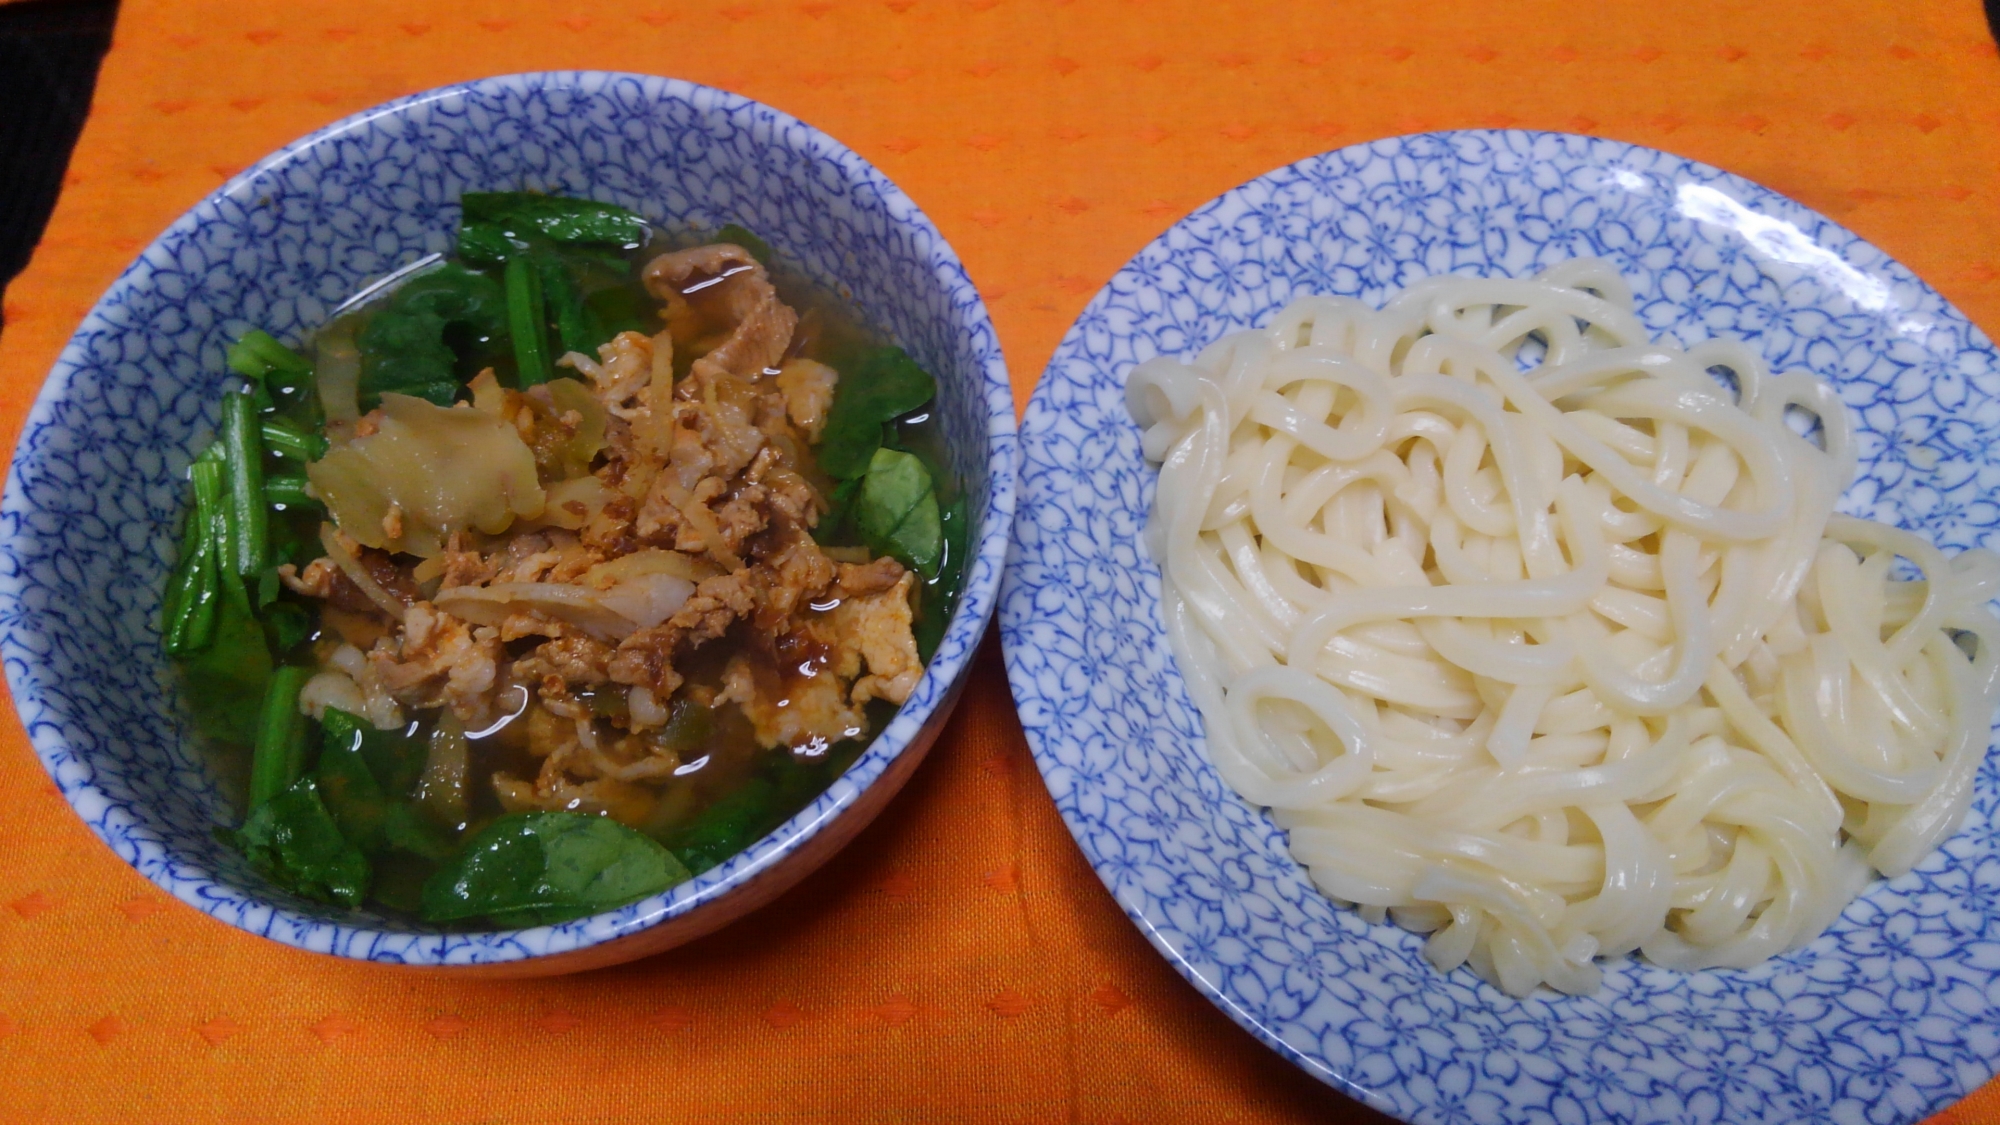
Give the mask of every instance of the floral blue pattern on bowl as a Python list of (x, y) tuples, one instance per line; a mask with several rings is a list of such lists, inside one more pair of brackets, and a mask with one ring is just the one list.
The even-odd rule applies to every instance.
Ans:
[(1421, 937), (1335, 907), (1312, 887), (1271, 820), (1224, 786), (1203, 755), (1202, 727), (1162, 632), (1158, 571), (1139, 538), (1155, 485), (1121, 396), (1131, 366), (1158, 353), (1188, 356), (1226, 332), (1262, 324), (1297, 295), (1330, 292), (1376, 303), (1425, 275), (1523, 276), (1583, 254), (1609, 258), (1634, 287), (1649, 330), (1688, 344), (1718, 335), (1744, 339), (1776, 368), (1806, 366), (1835, 381), (1859, 423), (1860, 475), (1842, 510), (1916, 529), (1948, 548), (2000, 545), (2000, 358), (1981, 331), (1908, 270), (1837, 224), (1753, 183), (1677, 156), (1601, 139), (1514, 130), (1406, 136), (1331, 152), (1264, 175), (1202, 206), (1141, 252), (1090, 302), (1056, 352), (1025, 415), (1020, 505), (1000, 614), (1009, 674), (1034, 755), (1067, 824), (1119, 904), (1174, 966), (1244, 1028), (1315, 1075), (1380, 1109), (1415, 1122), (1915, 1122), (1989, 1079), (2000, 1056), (2000, 768), (1988, 757), (1967, 826), (1911, 874), (1871, 886), (1818, 941), (1752, 970), (1678, 974), (1632, 959), (1610, 966), (1596, 996), (1513, 999), (1464, 970), (1441, 976), (1420, 956)]
[[(61, 356), (27, 421), (0, 506), (0, 657), (34, 748), (73, 807), (119, 856), (176, 897), (238, 927), (302, 948), (369, 960), (423, 964), (492, 964), (581, 949), (647, 929), (740, 889), (806, 844), (874, 783), (920, 731), (938, 722), (991, 612), (1011, 522), (1016, 449), (1013, 401), (996, 336), (979, 295), (936, 227), (891, 181), (845, 146), (787, 115), (742, 97), (680, 81), (610, 72), (520, 74), (442, 88), (362, 112), (283, 149), (206, 198), (150, 245), (90, 312)], [(731, 861), (667, 892), (606, 914), (549, 928), (456, 935), (310, 902), (274, 889), (211, 836), (212, 826), (237, 819), (184, 734), (158, 645), (157, 612), (190, 457), (215, 430), (226, 345), (251, 326), (296, 343), (367, 282), (451, 245), (462, 191), (525, 189), (614, 201), (672, 228), (748, 225), (815, 280), (838, 288), (939, 378), (939, 416), (979, 529), (961, 603), (926, 675), (892, 723), (829, 790), (777, 831)]]

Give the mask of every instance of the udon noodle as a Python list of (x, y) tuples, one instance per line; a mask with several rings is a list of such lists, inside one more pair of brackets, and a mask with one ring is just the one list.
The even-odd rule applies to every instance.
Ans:
[(1353, 299), (1301, 298), (1263, 330), (1227, 335), (1187, 364), (1163, 356), (1133, 370), (1126, 399), (1160, 475), (1146, 540), (1162, 571), (1166, 629), (1220, 775), (1249, 802), (1268, 807), (1315, 884), (1332, 898), (1429, 936), (1423, 952), (1440, 971), (1466, 964), (1508, 992), (1595, 990), (1603, 958), (1633, 953), (1677, 970), (1749, 966), (1816, 938), (1876, 872), (1907, 872), (1963, 821), (2000, 690), (2000, 628), (1986, 603), (2000, 591), (2000, 557), (1978, 549), (1947, 556), (1914, 533), (1833, 513), (1857, 465), (1846, 410), (1830, 386), (1807, 371), (1774, 374), (1743, 344), (1716, 339), (1687, 350), (1648, 337), (1614, 268), (1578, 259), (1529, 280), (1430, 278), (1375, 310)]

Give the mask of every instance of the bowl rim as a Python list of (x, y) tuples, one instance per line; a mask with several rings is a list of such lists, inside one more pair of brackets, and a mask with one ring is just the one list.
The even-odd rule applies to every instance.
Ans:
[[(275, 150), (198, 200), (142, 249), (91, 307), (60, 353), (26, 415), (10, 457), (0, 512), (15, 528), (0, 539), (0, 620), (28, 617), (16, 540), (35, 537), (21, 517), (37, 512), (22, 495), (22, 467), (33, 463), (31, 437), (53, 424), (77, 374), (93, 366), (83, 342), (95, 331), (113, 329), (105, 313), (148, 276), (159, 259), (212, 218), (222, 201), (246, 193), (257, 182), (326, 144), (381, 121), (456, 96), (509, 91), (578, 89), (612, 82), (636, 82), (647, 101), (683, 100), (705, 113), (753, 114), (768, 132), (764, 144), (806, 150), (839, 170), (847, 186), (867, 185), (893, 228), (914, 229), (928, 237), (929, 276), (952, 296), (953, 334), (991, 342), (978, 371), (974, 403), (985, 413), (987, 499), (954, 616), (911, 698), (848, 769), (802, 811), (723, 864), (634, 904), (557, 925), (461, 933), (338, 921), (298, 911), (184, 859), (158, 834), (142, 828), (130, 834), (139, 855), (130, 856), (105, 832), (106, 819), (86, 815), (84, 808), (131, 808), (96, 785), (86, 761), (62, 736), (60, 705), (50, 705), (31, 681), (45, 658), (21, 640), (37, 634), (16, 628), (0, 632), (0, 663), (4, 663), (14, 709), (38, 758), (75, 813), (115, 854), (173, 897), (231, 926), (307, 952), (396, 965), (493, 965), (552, 957), (621, 939), (719, 902), (756, 881), (850, 809), (917, 735), (955, 701), (954, 685), (965, 675), (997, 603), (1013, 519), (1018, 453), (1015, 405), (1000, 340), (979, 290), (934, 221), (883, 172), (842, 142), (788, 113), (748, 97), (681, 78), (602, 70), (524, 71), (455, 82), (360, 109)], [(269, 911), (258, 927), (233, 914), (246, 901)], [(139, 862), (148, 847), (173, 859), (171, 875), (160, 865)], [(60, 761), (85, 760), (85, 776), (71, 778), (58, 768)], [(381, 953), (375, 938), (414, 939)], [(869, 775), (859, 786), (848, 779), (861, 770)], [(148, 591), (148, 605), (157, 603), (158, 592)]]

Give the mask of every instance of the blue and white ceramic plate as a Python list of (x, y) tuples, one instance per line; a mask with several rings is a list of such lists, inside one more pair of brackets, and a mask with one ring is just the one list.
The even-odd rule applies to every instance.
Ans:
[(1631, 960), (1610, 967), (1596, 996), (1510, 998), (1464, 970), (1440, 976), (1420, 956), (1421, 938), (1334, 907), (1311, 886), (1271, 820), (1230, 791), (1205, 760), (1201, 725), (1162, 633), (1158, 572), (1139, 539), (1155, 482), (1121, 398), (1132, 365), (1158, 354), (1189, 355), (1226, 332), (1261, 325), (1294, 297), (1318, 292), (1376, 303), (1425, 275), (1524, 276), (1578, 255), (1604, 256), (1622, 269), (1649, 329), (1689, 344), (1717, 335), (1744, 339), (1775, 367), (1806, 366), (1834, 380), (1858, 420), (1862, 472), (1843, 509), (1918, 530), (1948, 548), (2000, 545), (2000, 361), (1987, 337), (1907, 268), (1822, 216), (1759, 186), (1699, 163), (1618, 142), (1555, 134), (1481, 131), (1407, 136), (1327, 153), (1262, 176), (1201, 207), (1136, 256), (1089, 304), (1054, 355), (1024, 419), (1020, 506), (1001, 610), (1008, 669), (1032, 750), (1067, 824), (1119, 904), (1174, 966), (1244, 1028), (1326, 1082), (1412, 1122), (1916, 1122), (1991, 1078), (2000, 1049), (2000, 769), (1989, 757), (1967, 827), (1909, 875), (1872, 886), (1810, 947), (1751, 970), (1678, 974)]
[[(230, 924), (299, 948), (373, 961), (435, 965), (520, 963), (612, 943), (746, 894), (783, 865), (819, 863), (849, 811), (877, 807), (896, 760), (942, 726), (992, 607), (1011, 523), (1015, 452), (1013, 399), (992, 322), (956, 255), (926, 215), (882, 173), (836, 140), (771, 107), (719, 90), (659, 77), (599, 72), (550, 72), (497, 77), (441, 88), (369, 109), (289, 145), (221, 187), (167, 229), (99, 300), (64, 351), (25, 423), (0, 507), (0, 659), (34, 748), (74, 809), (117, 854), (174, 896)], [(951, 467), (979, 520), (959, 607), (925, 675), (894, 719), (841, 778), (790, 821), (731, 860), (673, 889), (602, 915), (526, 930), (462, 934), (311, 902), (272, 887), (211, 834), (238, 816), (182, 733), (160, 653), (156, 615), (191, 456), (215, 431), (227, 344), (253, 326), (298, 342), (365, 284), (451, 246), (462, 192), (527, 188), (617, 202), (672, 230), (748, 224), (813, 281), (838, 289), (935, 375)]]

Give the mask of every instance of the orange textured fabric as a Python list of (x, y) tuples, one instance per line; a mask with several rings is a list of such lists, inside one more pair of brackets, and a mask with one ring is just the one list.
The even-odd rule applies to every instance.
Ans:
[[(0, 438), (10, 443), (57, 352), (86, 309), (147, 240), (230, 174), (305, 131), (375, 102), (446, 82), (524, 69), (594, 67), (674, 75), (737, 90), (810, 120), (874, 160), (936, 218), (992, 304), (1021, 402), (1081, 304), (1124, 260), (1192, 206), (1266, 169), (1341, 144), (1421, 129), (1506, 125), (1597, 133), (1683, 153), (1752, 177), (1834, 216), (1910, 265), (1988, 329), (2000, 327), (2000, 65), (1975, 3), (1473, 2), (1288, 3), (1217, 0), (653, 0), (570, 4), (362, 0), (292, 7), (239, 0), (128, 0), (58, 210), (30, 268), (7, 292), (0, 348)], [(42, 773), (10, 711), (0, 742), (0, 1119), (28, 1121), (1044, 1121), (1293, 1122), (1374, 1119), (1244, 1036), (1172, 973), (1126, 922), (1065, 833), (1030, 761), (990, 642), (957, 716), (911, 785), (859, 841), (786, 899), (726, 932), (647, 962), (574, 978), (470, 984), (299, 954), (238, 932), (167, 899), (89, 835)], [(1936, 1120), (2000, 1122), (2000, 1086), (1990, 1086)]]

